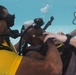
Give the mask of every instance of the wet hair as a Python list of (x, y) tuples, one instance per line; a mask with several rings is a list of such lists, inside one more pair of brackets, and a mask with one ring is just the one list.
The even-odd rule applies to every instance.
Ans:
[(4, 9), (8, 10), (6, 9), (7, 8), (1, 5), (0, 6), (0, 17), (3, 17), (5, 13), (3, 10)]

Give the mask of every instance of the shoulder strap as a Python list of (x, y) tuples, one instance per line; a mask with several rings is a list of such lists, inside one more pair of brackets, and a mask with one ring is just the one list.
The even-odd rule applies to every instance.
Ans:
[(5, 50), (12, 51), (12, 49), (10, 47), (2, 45), (1, 43), (0, 45), (0, 50)]

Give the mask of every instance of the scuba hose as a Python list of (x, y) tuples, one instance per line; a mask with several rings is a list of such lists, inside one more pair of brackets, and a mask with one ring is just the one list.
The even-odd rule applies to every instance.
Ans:
[(6, 36), (9, 37), (16, 39), (18, 37), (22, 35), (21, 32), (20, 34), (18, 30), (10, 30), (10, 34), (0, 34), (0, 37)]
[[(22, 48), (24, 47), (21, 47), (21, 42), (23, 37), (26, 33), (28, 29), (32, 28), (33, 26), (32, 25), (28, 27), (23, 33), (20, 39), (18, 51), (18, 52), (20, 56), (22, 52)], [(25, 45), (25, 43), (27, 47), (27, 42), (25, 42), (23, 46)]]
[(48, 21), (43, 29), (44, 30), (46, 30), (49, 26), (49, 24), (50, 26), (52, 22), (54, 19), (53, 15), (52, 18), (51, 16), (49, 21)]

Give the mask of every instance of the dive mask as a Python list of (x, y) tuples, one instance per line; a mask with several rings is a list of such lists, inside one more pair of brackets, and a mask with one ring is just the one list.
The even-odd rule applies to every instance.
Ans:
[(13, 15), (9, 14), (5, 17), (0, 16), (0, 20), (5, 20), (7, 24), (8, 27), (12, 27), (14, 24), (15, 15)]

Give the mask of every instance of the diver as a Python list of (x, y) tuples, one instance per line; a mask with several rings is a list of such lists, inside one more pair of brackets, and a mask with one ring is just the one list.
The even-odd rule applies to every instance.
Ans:
[[(1, 59), (0, 64), (0, 75), (61, 75), (62, 73), (62, 63), (59, 53), (55, 47), (54, 43), (49, 41), (47, 41), (47, 44), (48, 48), (47, 53), (44, 59), (42, 61), (41, 59), (39, 60), (26, 56), (22, 56), (18, 55), (18, 54), (15, 48), (12, 44), (9, 38), (9, 36), (1, 36), (0, 39), (0, 61)], [(0, 34), (5, 35), (3, 34), (7, 34), (7, 35), (11, 33), (10, 28), (11, 27), (14, 25), (15, 15), (10, 14), (6, 8), (4, 6), (0, 5)], [(53, 47), (49, 46), (52, 45)], [(52, 48), (54, 47), (54, 49)]]

